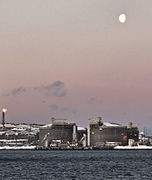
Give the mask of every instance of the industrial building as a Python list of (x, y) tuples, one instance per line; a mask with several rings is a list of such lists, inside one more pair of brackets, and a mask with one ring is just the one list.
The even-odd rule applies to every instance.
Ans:
[(77, 142), (77, 127), (75, 123), (69, 123), (65, 121), (68, 119), (58, 119), (52, 118), (52, 124), (48, 125), (49, 126), (44, 126), (40, 128), (39, 138), (39, 142), (40, 146), (51, 147), (59, 147), (68, 146), (72, 144), (76, 144)]
[[(75, 123), (68, 123), (65, 121), (63, 121), (67, 119), (58, 119), (52, 118), (52, 124), (47, 125), (40, 128), (39, 138), (39, 142), (40, 146), (47, 147), (47, 148), (54, 147), (79, 147), (86, 148), (84, 147), (94, 148), (98, 148), (108, 146), (123, 145), (127, 145), (129, 139), (133, 139), (135, 143), (136, 142), (138, 141), (138, 128), (136, 127), (132, 127), (122, 126), (119, 124), (102, 122), (102, 118), (101, 117), (98, 117), (94, 118), (90, 118), (91, 122), (89, 123), (88, 128), (78, 127), (77, 127)], [(61, 120), (61, 122), (58, 121)]]
[(92, 118), (90, 119), (91, 121), (88, 127), (87, 135), (88, 139), (88, 146), (91, 147), (101, 147), (106, 145), (107, 144), (119, 144), (126, 145), (127, 143), (127, 128), (126, 126), (122, 126), (118, 124), (112, 123), (104, 123), (101, 121), (101, 117), (96, 117), (98, 118)]
[(87, 131), (87, 143), (88, 147), (99, 147), (112, 145), (114, 146), (118, 144), (121, 145), (126, 145), (128, 144), (128, 140), (131, 139), (135, 142), (138, 142), (138, 138), (139, 132), (137, 127), (132, 126), (126, 127), (128, 126), (121, 126), (120, 124), (112, 123), (108, 123), (102, 122), (102, 118), (100, 117), (95, 117), (97, 118), (92, 118), (90, 119), (91, 121), (88, 126)]

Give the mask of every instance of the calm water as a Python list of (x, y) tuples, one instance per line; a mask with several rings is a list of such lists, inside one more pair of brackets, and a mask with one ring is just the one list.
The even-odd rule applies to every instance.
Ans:
[(0, 179), (21, 179), (19, 180), (28, 179), (67, 179), (80, 179), (84, 180), (93, 179), (129, 179), (152, 179), (152, 151), (102, 151), (96, 151), (0, 151)]

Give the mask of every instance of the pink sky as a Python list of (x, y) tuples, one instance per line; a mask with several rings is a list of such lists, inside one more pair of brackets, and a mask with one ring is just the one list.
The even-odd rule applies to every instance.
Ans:
[[(83, 0), (72, 1), (38, 0), (1, 0), (0, 5), (0, 80), (1, 85), (0, 90), (0, 106), (1, 110), (5, 105), (8, 109), (7, 116), (7, 122), (49, 123), (52, 116), (59, 117), (63, 117), (75, 122), (80, 125), (85, 126), (88, 124), (88, 118), (94, 116), (103, 116), (105, 121), (111, 121), (126, 124), (131, 121), (140, 123), (142, 127), (152, 127), (152, 83), (152, 33), (152, 13), (151, 9), (152, 5), (152, 0), (129, 0), (125, 1), (119, 0), (95, 0), (91, 1)], [(127, 13), (127, 22), (124, 24), (119, 24), (118, 17), (121, 13)]]

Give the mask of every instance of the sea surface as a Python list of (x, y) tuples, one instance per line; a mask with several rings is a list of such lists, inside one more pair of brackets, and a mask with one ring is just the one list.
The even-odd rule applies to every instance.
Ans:
[(13, 180), (20, 180), (29, 179), (36, 180), (43, 179), (41, 180), (49, 179), (53, 180), (58, 179), (62, 179), (69, 180), (67, 179), (80, 180), (91, 180), (106, 179), (104, 180), (113, 179), (132, 180), (139, 179), (144, 180), (152, 179), (152, 151), (144, 151), (146, 150), (138, 151), (129, 151), (107, 150), (91, 150), (77, 151), (79, 150), (71, 151), (73, 150), (65, 151), (53, 151), (45, 150), (41, 151), (37, 150), (33, 151), (25, 150), (26, 151), (20, 150), (22, 151), (0, 151), (0, 179)]

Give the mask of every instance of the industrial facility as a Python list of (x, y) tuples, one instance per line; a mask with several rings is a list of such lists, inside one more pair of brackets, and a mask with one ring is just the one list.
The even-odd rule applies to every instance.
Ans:
[(50, 124), (43, 125), (37, 124), (9, 124), (5, 123), (5, 114), (7, 111), (7, 109), (2, 109), (2, 123), (0, 126), (0, 147), (7, 146), (23, 146), (27, 145), (30, 146), (35, 145), (39, 149), (98, 149), (107, 148), (109, 149), (119, 145), (120, 146), (127, 146), (130, 141), (136, 144), (140, 142), (143, 143), (145, 138), (146, 142), (152, 142), (147, 140), (148, 139), (142, 136), (139, 136), (139, 132), (137, 124), (131, 123), (127, 126), (123, 126), (119, 124), (115, 123), (111, 123), (103, 122), (101, 117), (95, 117), (89, 119), (89, 124), (87, 128), (77, 126), (76, 123), (70, 123), (67, 119), (57, 118), (52, 117)]
[(96, 117), (94, 118), (89, 118), (90, 122), (87, 128), (77, 127), (75, 123), (69, 123), (65, 121), (68, 119), (58, 119), (52, 118), (52, 124), (46, 125), (40, 128), (39, 137), (39, 145), (42, 147), (54, 149), (52, 148), (80, 148), (78, 147), (85, 148), (98, 148), (109, 147), (107, 148), (113, 147), (117, 145), (126, 145), (128, 144), (128, 140), (131, 139), (137, 143), (138, 139), (139, 132), (137, 127), (129, 126), (129, 127), (114, 123), (107, 123), (103, 122), (101, 117)]

